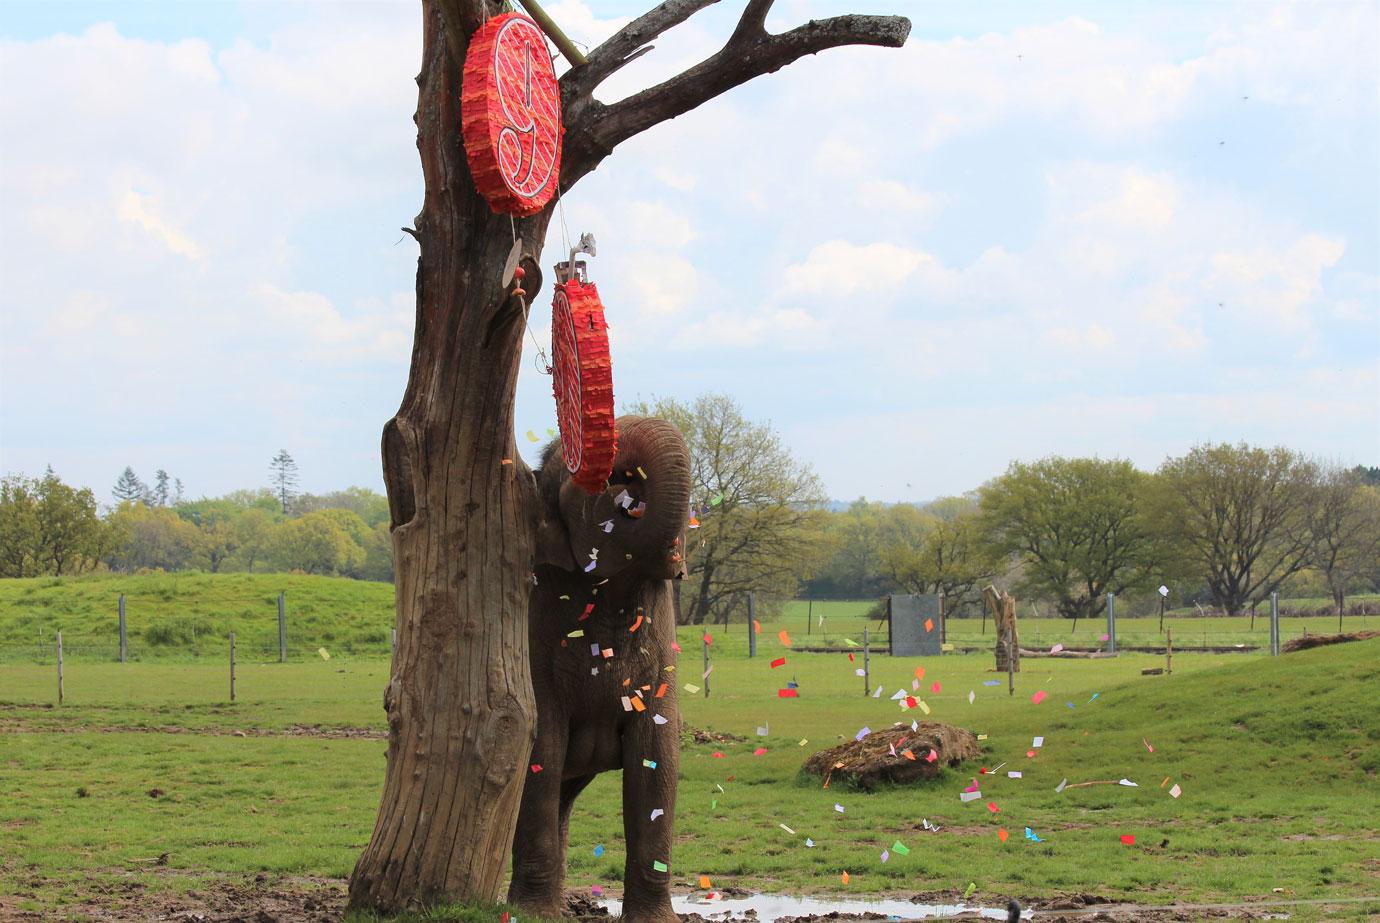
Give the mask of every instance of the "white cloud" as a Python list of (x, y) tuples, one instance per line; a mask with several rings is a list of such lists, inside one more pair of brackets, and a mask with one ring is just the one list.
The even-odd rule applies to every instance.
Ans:
[(118, 214), (120, 220), (137, 225), (164, 244), (169, 250), (198, 264), (204, 264), (205, 259), (200, 247), (166, 220), (153, 213), (147, 198), (130, 189), (119, 199)]

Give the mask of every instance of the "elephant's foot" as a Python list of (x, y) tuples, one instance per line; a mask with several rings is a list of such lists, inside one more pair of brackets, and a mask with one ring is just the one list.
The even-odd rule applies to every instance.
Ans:
[(524, 883), (515, 880), (510, 887), (507, 902), (522, 911), (527, 915), (550, 919), (559, 919), (567, 915), (565, 901), (559, 885), (554, 887), (544, 883), (538, 885), (530, 882)]
[(621, 918), (621, 923), (680, 923), (680, 919), (671, 906), (669, 898), (664, 901), (646, 905), (630, 905), (625, 901)]

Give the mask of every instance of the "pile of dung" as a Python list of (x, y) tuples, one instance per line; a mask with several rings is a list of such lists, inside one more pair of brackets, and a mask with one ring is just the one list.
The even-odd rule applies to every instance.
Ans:
[(1281, 648), (1282, 653), (1294, 652), (1333, 644), (1366, 640), (1373, 638), (1380, 637), (1380, 631), (1369, 630), (1365, 631), (1328, 635), (1312, 635), (1293, 639), (1283, 644)]
[[(966, 760), (978, 759), (982, 755), (975, 735), (968, 730), (936, 722), (923, 722), (914, 731), (907, 725), (869, 733), (861, 739), (815, 753), (805, 763), (804, 770), (831, 780), (844, 780), (863, 789), (870, 789), (881, 783), (908, 784), (935, 779), (942, 767), (956, 767)], [(933, 760), (928, 759), (932, 750), (936, 754)]]

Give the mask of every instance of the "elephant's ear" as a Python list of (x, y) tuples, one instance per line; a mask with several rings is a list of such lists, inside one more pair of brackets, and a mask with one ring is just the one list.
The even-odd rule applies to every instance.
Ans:
[(549, 447), (543, 459), (543, 464), (533, 473), (537, 482), (538, 506), (538, 517), (534, 564), (553, 566), (566, 571), (575, 571), (576, 564), (570, 545), (570, 538), (561, 514), (559, 501), (562, 464), (552, 464)]

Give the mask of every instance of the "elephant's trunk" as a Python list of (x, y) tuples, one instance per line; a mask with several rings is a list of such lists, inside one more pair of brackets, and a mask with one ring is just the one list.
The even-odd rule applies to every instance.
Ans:
[(681, 577), (685, 575), (686, 531), (691, 490), (690, 459), (684, 440), (675, 426), (663, 420), (626, 415), (618, 421), (619, 441), (609, 488), (617, 493), (626, 490), (632, 502), (622, 510), (624, 521), (619, 525), (632, 547), (635, 569), (663, 578)]

